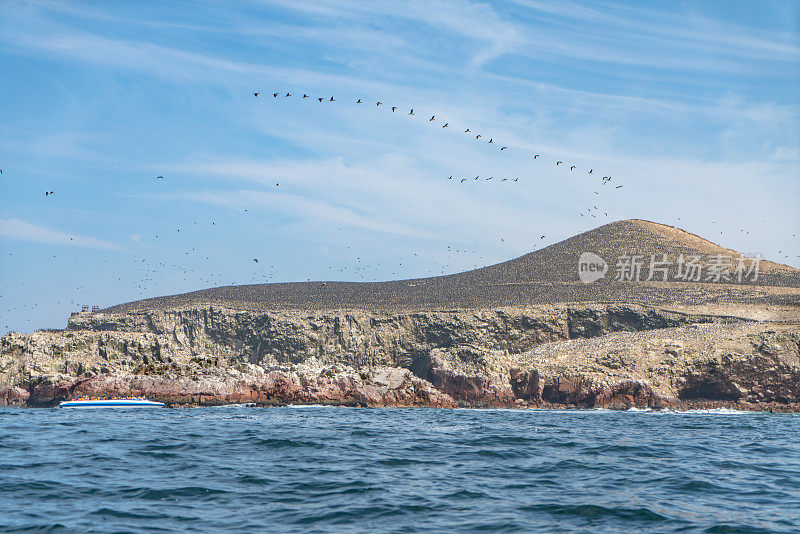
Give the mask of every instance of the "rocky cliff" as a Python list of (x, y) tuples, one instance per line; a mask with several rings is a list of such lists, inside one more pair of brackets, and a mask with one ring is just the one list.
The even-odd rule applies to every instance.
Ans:
[[(631, 220), (611, 223), (507, 262), (441, 277), (368, 283), (336, 282), (279, 283), (221, 287), (121, 304), (96, 313), (73, 313), (65, 330), (6, 335), (0, 339), (0, 402), (44, 406), (78, 395), (145, 395), (177, 405), (252, 402), (260, 404), (329, 403), (354, 405), (647, 407), (735, 405), (741, 407), (795, 410), (800, 404), (798, 342), (800, 319), (800, 270), (767, 261), (747, 260), (740, 254), (677, 228), (647, 221)], [(634, 257), (671, 266), (661, 276), (608, 276), (589, 282), (580, 279), (579, 268), (585, 251), (591, 251), (603, 269), (613, 269), (615, 258)], [(697, 276), (690, 281), (677, 273), (684, 258), (694, 258)], [(739, 264), (751, 266), (750, 277), (735, 274)], [(713, 265), (720, 277), (708, 276)]]
[(797, 325), (757, 322), (746, 318), (633, 305), (583, 304), (404, 313), (370, 313), (363, 311), (249, 311), (212, 307), (115, 313), (81, 313), (72, 315), (65, 330), (36, 332), (26, 335), (11, 333), (0, 339), (0, 403), (50, 407), (62, 399), (78, 396), (144, 395), (176, 405), (327, 403), (368, 406), (479, 406), (674, 407), (727, 405), (792, 410), (800, 406), (800, 330)]

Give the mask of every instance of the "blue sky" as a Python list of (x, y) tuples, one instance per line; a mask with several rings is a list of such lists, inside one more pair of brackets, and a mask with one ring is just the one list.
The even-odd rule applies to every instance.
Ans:
[[(103, 305), (233, 283), (309, 280), (385, 280), (455, 272), (512, 258), (612, 220), (642, 218), (679, 226), (737, 250), (800, 267), (800, 107), (800, 4), (793, 1), (695, 1), (637, 2), (516, 0), (507, 2), (407, 1), (78, 2), (12, 1), (0, 3), (0, 323), (0, 332), (64, 327), (66, 316), (80, 304)], [(619, 189), (600, 186), (602, 175), (610, 175)], [(553, 165), (560, 159), (576, 171)]]

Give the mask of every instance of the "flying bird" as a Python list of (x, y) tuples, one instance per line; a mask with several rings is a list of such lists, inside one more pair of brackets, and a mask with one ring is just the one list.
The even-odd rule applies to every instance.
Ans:
[(469, 133), (471, 131), (468, 127), (464, 132), (465, 133)]
[(276, 98), (278, 97), (278, 93), (276, 92), (277, 93), (273, 93), (273, 97)]
[(409, 115), (414, 115), (414, 111), (412, 107), (409, 113)]
[(490, 140), (489, 139), (488, 143), (493, 143), (493, 139), (491, 137)]
[(453, 177), (452, 175), (449, 177), (447, 178), (451, 180)]
[(436, 120), (435, 119), (435, 115), (433, 115), (429, 120), (429, 122), (432, 121)]
[(593, 169), (590, 169), (590, 171), (588, 171), (588, 174), (592, 174), (593, 173)]
[(377, 101), (376, 104), (376, 106), (380, 106), (382, 103), (383, 102)]
[(257, 98), (258, 97), (260, 93), (259, 92), (255, 92), (254, 91), (253, 96)]
[(156, 180), (157, 179), (164, 179), (164, 177), (162, 176), (157, 176)]
[(286, 97), (292, 96), (291, 95), (291, 93), (289, 92), (287, 92), (285, 96)]
[(557, 166), (563, 163), (562, 161), (558, 161), (556, 164), (556, 166)]
[(446, 123), (441, 127), (444, 128), (448, 127), (449, 123)]
[(302, 98), (304, 99), (309, 97), (308, 96), (307, 94), (303, 94)]
[(355, 102), (358, 103), (362, 103), (362, 101), (360, 98)]
[(476, 139), (478, 139), (482, 136), (479, 134), (477, 136), (476, 134)]
[(532, 157), (535, 159), (536, 159), (540, 157), (538, 154), (536, 154)]
[(622, 188), (624, 186), (622, 185), (618, 185), (620, 186), (616, 186), (616, 189)]
[(519, 181), (518, 180), (518, 177), (512, 180), (515, 182)]
[(570, 167), (570, 169), (571, 171), (575, 169), (575, 166), (574, 165)]
[(256, 263), (258, 263), (258, 259), (256, 258), (255, 258), (252, 260)]
[(547, 236), (543, 235), (539, 237), (541, 238), (539, 239), (543, 239)]
[(336, 101), (335, 100), (333, 96), (331, 96), (329, 101), (332, 102)]
[(508, 148), (507, 146), (502, 146), (500, 150), (502, 151)]
[(467, 180), (465, 179), (461, 179), (461, 183), (462, 183)]
[(322, 102), (324, 99), (325, 98), (319, 97), (318, 100), (318, 102)]
[(391, 108), (392, 112), (395, 112), (397, 108), (396, 106), (392, 106)]

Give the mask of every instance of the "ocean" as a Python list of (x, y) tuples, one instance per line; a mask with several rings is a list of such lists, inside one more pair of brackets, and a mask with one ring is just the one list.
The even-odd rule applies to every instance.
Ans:
[(383, 409), (324, 407), (224, 407), (187, 409), (131, 409), (85, 410), (0, 408), (0, 529), (4, 532), (488, 532), (800, 532), (800, 414), (705, 412)]

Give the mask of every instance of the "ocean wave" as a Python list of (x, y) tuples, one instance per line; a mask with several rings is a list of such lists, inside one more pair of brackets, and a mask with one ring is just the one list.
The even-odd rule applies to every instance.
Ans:
[(730, 417), (751, 413), (714, 410), (675, 412), (484, 410), (353, 410), (299, 404), (300, 410), (177, 410), (144, 417), (75, 417), (58, 410), (34, 412), (0, 426), (3, 455), (0, 471), (3, 531), (47, 531), (42, 525), (63, 525), (63, 531), (316, 531), (325, 532), (442, 531), (643, 532), (742, 529), (750, 531), (800, 532), (800, 444), (800, 417)]
[(671, 519), (645, 507), (632, 508), (628, 507), (612, 507), (590, 504), (567, 505), (563, 504), (538, 504), (523, 506), (523, 509), (528, 511), (543, 512), (553, 515), (560, 516), (571, 516), (589, 519), (620, 519), (628, 521), (641, 522), (665, 522)]
[(758, 412), (732, 409), (728, 408), (713, 408), (711, 409), (702, 409), (680, 410), (666, 409), (654, 411), (653, 413), (664, 415), (747, 415), (762, 414), (767, 412)]

